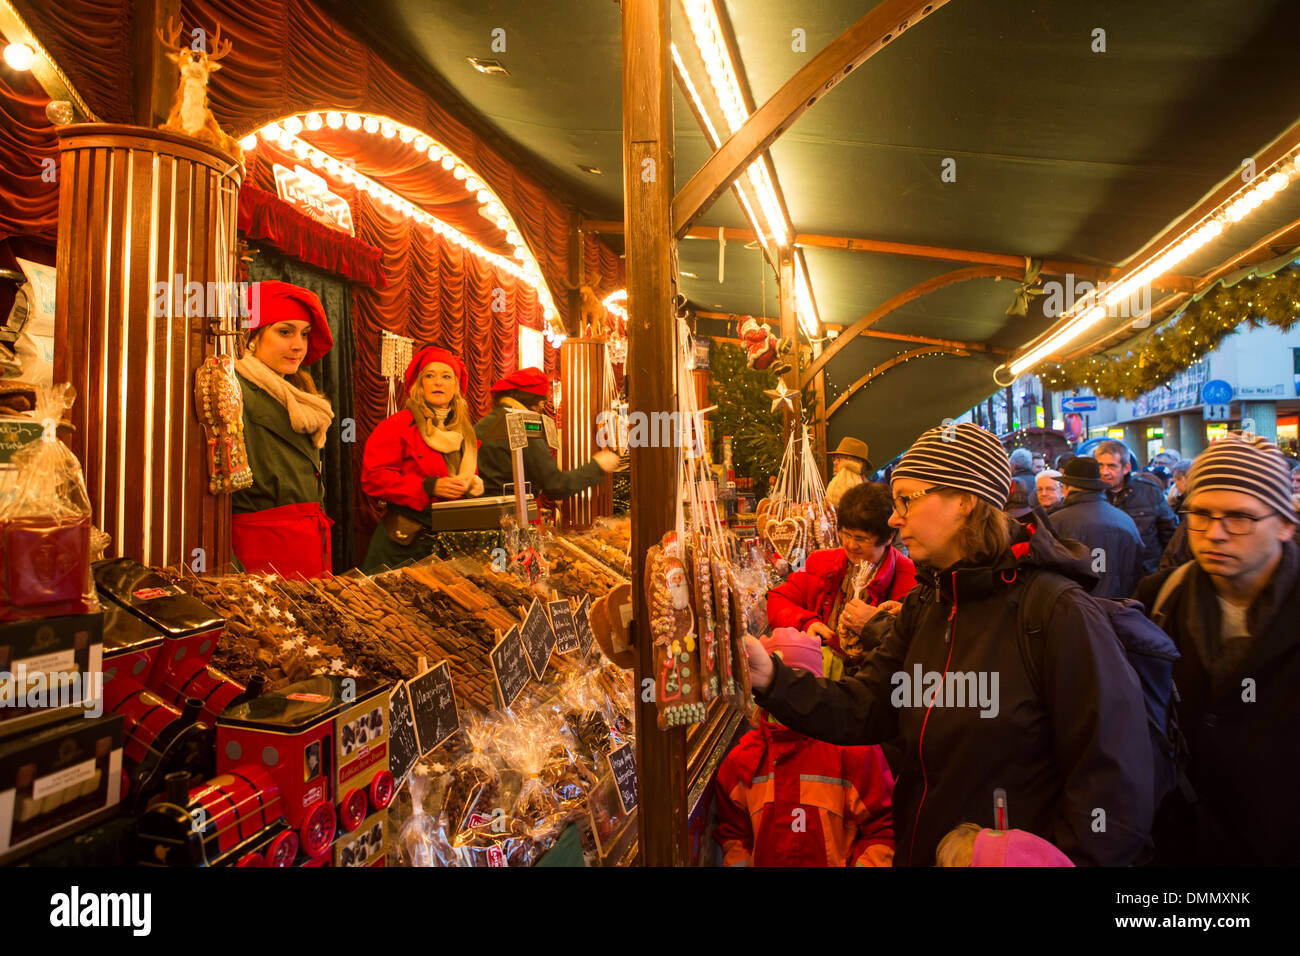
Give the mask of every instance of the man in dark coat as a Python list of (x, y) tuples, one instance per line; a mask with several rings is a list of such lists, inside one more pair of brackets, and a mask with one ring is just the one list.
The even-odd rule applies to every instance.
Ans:
[(1107, 497), (1110, 503), (1124, 511), (1133, 519), (1143, 543), (1142, 574), (1148, 575), (1157, 571), (1161, 555), (1174, 533), (1178, 520), (1170, 507), (1162, 489), (1155, 482), (1141, 477), (1133, 471), (1129, 450), (1124, 444), (1116, 441), (1106, 441), (1097, 446), (1096, 457), (1101, 476), (1108, 484)]
[(1032, 469), (1033, 456), (1029, 449), (1023, 448), (1018, 448), (1009, 453), (1009, 459), (1012, 471), (1012, 481), (1023, 488), (1026, 499), (1032, 502), (1034, 498), (1036, 478), (1036, 474)]
[(1245, 440), (1233, 436), (1216, 442), (1197, 458), (1189, 476), (1186, 500), (1188, 535), (1195, 561), (1143, 580), (1136, 596), (1149, 609), (1159, 605), (1155, 618), (1176, 643), (1182, 656), (1173, 669), (1180, 697), (1179, 718), (1190, 749), (1186, 771), (1193, 795), (1175, 789), (1160, 807), (1154, 831), (1156, 863), (1176, 865), (1300, 865), (1300, 815), (1296, 811), (1296, 795), (1300, 790), (1300, 765), (1295, 758), (1300, 727), (1300, 628), (1300, 548), (1294, 540), (1297, 522), (1284, 461), (1275, 446), (1260, 437)]
[[(550, 379), (538, 368), (526, 368), (505, 377), (491, 387), (495, 402), (493, 410), (475, 425), (475, 432), (480, 442), (478, 453), (478, 473), (484, 484), (484, 494), (490, 496), (504, 495), (504, 485), (514, 483), (511, 454), (506, 422), (510, 409), (534, 411), (540, 407), (549, 393)], [(591, 461), (565, 472), (557, 467), (544, 435), (532, 435), (523, 451), (524, 479), (531, 483), (534, 492), (540, 492), (557, 502), (595, 485), (617, 467), (618, 455), (607, 450), (597, 451)]]
[(1059, 537), (1073, 539), (1083, 543), (1093, 556), (1092, 570), (1101, 578), (1092, 593), (1096, 597), (1119, 598), (1131, 596), (1141, 576), (1143, 544), (1132, 518), (1106, 501), (1104, 493), (1108, 486), (1100, 476), (1097, 462), (1090, 458), (1076, 458), (1068, 463), (1059, 480), (1065, 487), (1066, 500), (1051, 516), (1052, 525)]

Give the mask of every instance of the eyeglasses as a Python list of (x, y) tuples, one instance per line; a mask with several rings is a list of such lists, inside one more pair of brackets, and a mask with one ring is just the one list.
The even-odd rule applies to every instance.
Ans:
[(1252, 533), (1257, 522), (1267, 519), (1273, 515), (1259, 516), (1241, 513), (1231, 513), (1224, 515), (1214, 515), (1206, 511), (1184, 509), (1180, 513), (1186, 518), (1190, 530), (1198, 532), (1208, 532), (1216, 521), (1222, 521), (1227, 532), (1232, 535), (1244, 535)]
[(894, 511), (901, 517), (906, 517), (908, 513), (911, 501), (915, 500), (935, 492), (941, 490), (940, 486), (936, 486), (931, 488), (908, 495), (902, 496), (894, 496), (893, 501)]
[(862, 547), (869, 547), (877, 541), (875, 535), (853, 533), (840, 530), (839, 535), (842, 542), (848, 544), (853, 544)]

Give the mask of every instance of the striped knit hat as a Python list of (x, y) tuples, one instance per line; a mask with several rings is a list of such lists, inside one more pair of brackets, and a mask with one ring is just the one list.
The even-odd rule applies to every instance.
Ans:
[(1292, 497), (1292, 483), (1286, 461), (1277, 446), (1262, 437), (1230, 435), (1217, 441), (1195, 458), (1189, 474), (1186, 498), (1188, 502), (1200, 491), (1222, 490), (1245, 493), (1255, 497), (1293, 523), (1297, 523), (1297, 516)]
[(909, 478), (969, 492), (1001, 510), (1007, 501), (1011, 479), (1011, 471), (1007, 453), (997, 437), (971, 422), (938, 426), (923, 433), (901, 459), (891, 474), (891, 484), (901, 478)]

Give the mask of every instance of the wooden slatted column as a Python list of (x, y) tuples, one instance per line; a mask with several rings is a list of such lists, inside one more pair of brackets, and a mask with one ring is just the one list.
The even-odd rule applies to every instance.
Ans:
[(223, 570), (229, 562), (230, 498), (208, 494), (204, 435), (194, 411), (194, 371), (214, 347), (205, 330), (225, 290), (216, 283), (233, 278), (237, 197), (243, 171), (230, 156), (187, 137), (139, 127), (89, 124), (60, 129), (60, 217), (58, 230), (55, 381), (71, 381), (79, 397), (70, 415), (77, 431), (69, 443), (83, 464), (95, 523), (113, 537), (110, 554), (133, 557), (149, 565), (192, 563), (195, 548), (203, 548), (208, 570)]
[[(569, 338), (561, 345), (560, 354), (563, 421), (562, 426), (560, 467), (568, 471), (589, 462), (596, 450), (597, 416), (608, 409), (612, 398), (606, 386), (605, 367), (606, 344), (603, 340)], [(595, 518), (610, 516), (613, 510), (612, 479), (608, 475), (601, 483), (561, 502), (562, 526), (565, 530), (590, 528)], [(612, 422), (605, 425), (606, 432), (612, 436), (616, 428)]]

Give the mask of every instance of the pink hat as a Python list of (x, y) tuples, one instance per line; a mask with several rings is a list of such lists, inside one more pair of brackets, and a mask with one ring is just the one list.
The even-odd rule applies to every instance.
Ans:
[(815, 637), (791, 627), (781, 627), (773, 630), (771, 634), (759, 640), (766, 651), (777, 654), (787, 665), (805, 670), (818, 677), (823, 676), (823, 659), (820, 640)]
[(973, 846), (971, 867), (997, 867), (1001, 866), (1020, 867), (1070, 867), (1074, 865), (1070, 859), (1049, 841), (1023, 830), (1013, 830), (999, 831), (985, 828), (977, 835)]

